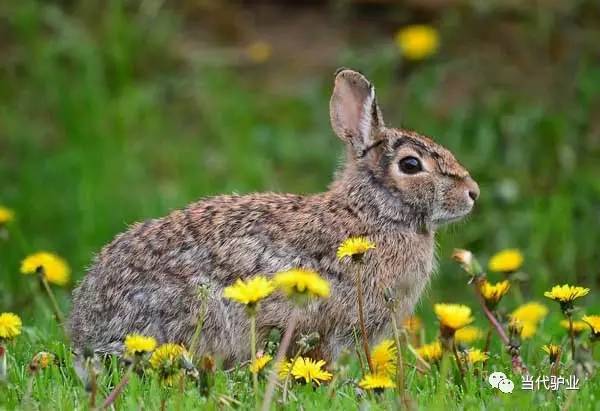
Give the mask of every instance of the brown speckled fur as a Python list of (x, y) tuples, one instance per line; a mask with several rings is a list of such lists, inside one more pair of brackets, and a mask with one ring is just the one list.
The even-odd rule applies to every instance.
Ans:
[[(365, 235), (378, 246), (366, 255), (364, 282), (367, 331), (375, 339), (390, 322), (382, 291), (390, 286), (398, 296), (400, 316), (410, 314), (434, 269), (434, 230), (441, 224), (458, 219), (469, 213), (478, 194), (477, 184), (447, 150), (420, 134), (384, 126), (372, 86), (362, 74), (346, 69), (337, 73), (331, 103), (331, 118), (334, 131), (347, 144), (347, 161), (327, 192), (310, 196), (272, 193), (222, 196), (200, 200), (163, 218), (138, 223), (117, 237), (99, 253), (85, 278), (74, 292), (74, 304), (70, 322), (71, 336), (76, 352), (87, 346), (104, 353), (120, 353), (125, 335), (134, 332), (155, 336), (160, 342), (172, 341), (189, 345), (199, 313), (198, 287), (204, 284), (210, 291), (199, 350), (219, 356), (228, 362), (249, 359), (248, 326), (243, 307), (222, 297), (222, 289), (237, 280), (261, 273), (268, 275), (293, 267), (304, 267), (316, 270), (332, 284), (331, 298), (309, 304), (298, 326), (298, 332), (318, 331), (322, 339), (320, 351), (330, 359), (352, 344), (353, 327), (357, 326), (357, 302), (349, 263), (336, 260), (336, 248), (348, 236)], [(273, 295), (262, 303), (258, 316), (258, 332), (262, 338), (273, 327), (284, 329), (290, 315), (290, 306), (280, 295)], [(399, 168), (399, 159), (413, 155), (421, 160), (424, 170), (416, 174), (403, 174)]]

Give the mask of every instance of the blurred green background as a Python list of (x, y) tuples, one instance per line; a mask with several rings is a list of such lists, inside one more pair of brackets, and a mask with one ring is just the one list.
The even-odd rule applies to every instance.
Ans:
[[(600, 7), (597, 1), (541, 0), (534, 3), (507, 0), (347, 1), (310, 2), (110, 0), (62, 1), (4, 0), (0, 6), (0, 203), (17, 211), (9, 240), (0, 244), (0, 307), (22, 313), (29, 303), (17, 267), (25, 254), (42, 249), (61, 253), (72, 264), (75, 281), (81, 278), (94, 253), (133, 222), (163, 215), (201, 197), (230, 192), (275, 191), (311, 193), (325, 190), (342, 157), (343, 147), (329, 128), (328, 105), (334, 70), (341, 65), (359, 69), (374, 80), (387, 123), (428, 134), (450, 149), (480, 183), (482, 196), (469, 220), (442, 230), (439, 236), (440, 269), (421, 306), (438, 300), (457, 301), (471, 292), (464, 287), (465, 274), (448, 258), (453, 247), (470, 248), (485, 262), (492, 253), (507, 246), (522, 249), (531, 281), (525, 285), (524, 295), (541, 299), (542, 291), (554, 283), (570, 282), (600, 289)], [(439, 31), (440, 47), (436, 54), (418, 63), (404, 60), (393, 37), (404, 25), (426, 23)], [(69, 298), (68, 291), (59, 294), (66, 309)]]

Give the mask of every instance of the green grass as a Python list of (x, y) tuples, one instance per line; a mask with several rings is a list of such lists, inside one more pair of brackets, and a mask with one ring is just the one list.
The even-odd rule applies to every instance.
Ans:
[[(66, 344), (36, 283), (18, 274), (21, 258), (42, 248), (62, 254), (71, 264), (76, 281), (82, 277), (94, 253), (132, 222), (163, 215), (203, 196), (229, 192), (276, 191), (307, 193), (325, 190), (340, 159), (342, 147), (329, 128), (328, 101), (335, 66), (357, 67), (374, 79), (387, 123), (427, 133), (452, 150), (481, 185), (482, 197), (469, 221), (441, 231), (439, 238), (440, 270), (417, 309), (427, 324), (428, 341), (436, 336), (431, 304), (445, 300), (477, 307), (464, 275), (448, 257), (454, 247), (472, 249), (483, 260), (502, 247), (517, 247), (524, 251), (529, 279), (523, 288), (526, 299), (543, 300), (543, 291), (555, 283), (572, 282), (590, 287), (593, 293), (583, 301), (587, 313), (599, 313), (600, 209), (600, 153), (598, 111), (600, 104), (600, 65), (597, 58), (598, 15), (588, 12), (588, 2), (579, 2), (565, 10), (526, 11), (516, 23), (517, 40), (510, 45), (515, 54), (492, 55), (493, 46), (477, 41), (483, 24), (498, 38), (505, 38), (497, 21), (506, 17), (499, 11), (446, 9), (435, 16), (444, 44), (440, 53), (431, 60), (410, 68), (401, 62), (389, 35), (365, 32), (363, 42), (343, 48), (319, 69), (301, 76), (276, 60), (257, 67), (191, 57), (179, 47), (189, 35), (185, 12), (167, 7), (157, 10), (117, 0), (58, 6), (43, 2), (14, 0), (0, 4), (0, 203), (16, 210), (18, 220), (9, 227), (10, 239), (0, 244), (0, 311), (14, 311), (24, 318), (25, 332), (9, 348), (9, 384), (0, 388), (0, 408), (85, 409), (88, 395), (73, 373)], [(560, 408), (568, 392), (529, 392), (518, 389), (511, 395), (500, 395), (474, 376), (462, 387), (452, 382), (441, 395), (438, 375), (419, 375), (412, 370), (406, 375), (409, 394), (421, 408), (471, 409)], [(287, 409), (356, 408), (363, 405), (377, 410), (394, 408), (394, 391), (377, 398), (360, 398), (353, 383), (360, 376), (354, 363), (353, 372), (341, 381), (333, 400), (326, 398), (327, 385), (315, 390), (297, 385)], [(250, 375), (241, 370), (215, 374), (215, 385), (206, 399), (190, 384), (184, 393), (170, 393), (169, 408), (221, 408), (220, 396), (233, 397), (244, 410), (252, 407)], [(548, 373), (539, 345), (564, 339), (558, 309), (550, 305), (551, 313), (537, 337), (524, 344), (524, 358), (536, 373)], [(155, 381), (134, 379), (118, 403), (121, 409), (158, 408), (161, 395)], [(56, 352), (65, 364), (37, 375), (29, 404), (22, 401), (28, 385), (27, 363), (41, 349)], [(599, 409), (600, 384), (596, 376), (577, 391), (571, 409)], [(508, 371), (509, 358), (496, 341), (487, 369)], [(101, 376), (101, 399), (120, 377), (114, 367)], [(553, 60), (546, 51), (556, 38), (568, 45), (566, 55)], [(577, 21), (566, 32), (554, 32), (549, 21)], [(69, 310), (70, 290), (56, 290), (62, 307)], [(512, 294), (503, 303), (508, 311), (518, 304)], [(486, 324), (478, 312), (478, 325)]]

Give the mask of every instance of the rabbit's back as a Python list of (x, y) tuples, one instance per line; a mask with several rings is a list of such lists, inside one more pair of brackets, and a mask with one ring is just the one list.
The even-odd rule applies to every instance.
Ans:
[[(100, 252), (85, 278), (75, 292), (71, 322), (72, 340), (79, 350), (87, 346), (101, 352), (119, 352), (126, 333), (137, 332), (155, 336), (161, 341), (188, 342), (194, 330), (199, 313), (199, 290), (202, 285), (208, 289), (208, 314), (204, 328), (206, 350), (220, 352), (222, 347), (211, 346), (216, 342), (240, 337), (238, 323), (245, 320), (243, 310), (221, 297), (222, 288), (241, 278), (261, 273), (269, 275), (283, 269), (299, 266), (316, 269), (332, 282), (333, 287), (344, 287), (343, 273), (335, 258), (336, 247), (350, 232), (361, 232), (361, 225), (350, 210), (318, 196), (308, 197), (293, 195), (257, 194), (246, 196), (223, 196), (204, 200), (172, 213), (166, 217), (136, 224), (124, 233), (118, 236)], [(285, 320), (288, 313), (286, 307), (271, 314), (266, 310), (262, 322), (274, 325)], [(236, 356), (225, 351), (224, 356)]]

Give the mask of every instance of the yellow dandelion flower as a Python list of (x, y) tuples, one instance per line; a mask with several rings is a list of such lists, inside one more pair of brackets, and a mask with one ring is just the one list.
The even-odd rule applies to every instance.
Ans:
[(274, 282), (278, 288), (282, 289), (288, 296), (297, 295), (307, 295), (315, 297), (328, 297), (330, 293), (330, 288), (329, 283), (325, 280), (316, 272), (311, 270), (301, 268), (297, 268), (281, 272), (275, 275)]
[(524, 323), (527, 322), (531, 323), (536, 324), (542, 320), (548, 313), (548, 308), (542, 304), (535, 302), (531, 302), (523, 304), (516, 309), (510, 314), (510, 318), (516, 320), (520, 321)]
[[(572, 325), (573, 327), (573, 331), (574, 335), (578, 335), (588, 329), (588, 326), (586, 322), (579, 320), (573, 320)], [(564, 328), (568, 331), (570, 331), (570, 325), (568, 320), (561, 320), (560, 322), (560, 326)]]
[(360, 387), (366, 390), (374, 390), (379, 391), (388, 388), (395, 388), (395, 384), (390, 377), (386, 374), (376, 374), (369, 374), (365, 375), (363, 379), (359, 383)]
[(371, 352), (371, 360), (374, 373), (380, 375), (390, 375), (394, 374), (396, 370), (397, 352), (394, 341), (390, 339), (385, 339), (374, 347)]
[(470, 364), (474, 364), (485, 361), (489, 358), (488, 354), (478, 349), (471, 349), (465, 354), (463, 354), (463, 358), (465, 358)]
[(582, 297), (588, 294), (590, 290), (589, 288), (567, 285), (569, 284), (565, 284), (561, 286), (559, 285), (552, 287), (551, 291), (544, 292), (545, 297), (552, 299), (561, 303), (571, 303), (578, 298)]
[(536, 324), (529, 322), (525, 322), (522, 324), (521, 337), (523, 339), (529, 339), (533, 337), (536, 333), (538, 328)]
[(403, 28), (397, 32), (394, 39), (397, 46), (404, 57), (410, 60), (421, 60), (435, 53), (439, 47), (439, 38), (437, 30), (430, 26), (426, 25), (411, 25)]
[(124, 343), (127, 355), (131, 356), (135, 356), (137, 354), (141, 354), (153, 351), (157, 346), (157, 342), (155, 338), (138, 334), (130, 334), (126, 336)]
[(13, 210), (10, 209), (2, 206), (0, 206), (0, 226), (8, 223), (14, 220), (14, 214)]
[(291, 367), (291, 361), (284, 359), (283, 358), (282, 362), (278, 363), (275, 364), (275, 369), (277, 372), (278, 377), (282, 380), (285, 379), (290, 371)]
[(70, 268), (64, 259), (54, 254), (47, 252), (39, 252), (28, 256), (21, 262), (21, 274), (34, 274), (41, 270), (48, 282), (61, 286), (65, 285), (69, 282), (70, 276)]
[(595, 338), (599, 338), (600, 336), (600, 315), (586, 315), (582, 317), (582, 321), (583, 321), (588, 324), (592, 332), (592, 336)]
[(261, 371), (272, 359), (271, 355), (266, 354), (259, 357), (258, 357), (251, 363), (249, 367), (251, 372), (253, 373), (257, 373)]
[(538, 328), (536, 324), (528, 322), (524, 322), (522, 325), (521, 336), (522, 339), (529, 339), (533, 337), (536, 333)]
[(405, 319), (405, 320), (403, 324), (403, 327), (408, 333), (413, 334), (417, 334), (422, 328), (422, 320), (417, 316), (410, 316)]
[(517, 249), (505, 249), (493, 255), (489, 261), (488, 266), (489, 270), (495, 272), (511, 273), (516, 271), (520, 269), (523, 263), (524, 258), (521, 252)]
[(554, 363), (561, 358), (560, 357), (562, 349), (560, 345), (552, 344), (548, 344), (541, 347), (543, 351), (547, 353), (549, 355), (550, 363)]
[(435, 304), (434, 309), (436, 315), (442, 327), (442, 330), (452, 335), (455, 331), (469, 324), (473, 321), (473, 317), (471, 315), (471, 310), (468, 306), (457, 304)]
[(433, 363), (439, 361), (441, 358), (443, 353), (442, 348), (440, 341), (435, 341), (424, 345), (416, 349), (419, 356), (429, 363)]
[(272, 48), (270, 44), (264, 41), (255, 41), (249, 45), (246, 49), (246, 54), (249, 60), (257, 64), (266, 62), (271, 57), (272, 53)]
[(56, 357), (53, 353), (43, 351), (38, 353), (34, 355), (30, 364), (30, 369), (34, 370), (37, 369), (44, 369), (56, 363)]
[(21, 334), (22, 322), (19, 316), (13, 313), (9, 312), (5, 312), (0, 315), (0, 339), (4, 339), (8, 340), (16, 337)]
[(479, 328), (475, 326), (466, 326), (456, 331), (454, 338), (456, 343), (461, 344), (467, 345), (472, 343), (483, 338), (485, 333)]
[(337, 250), (337, 258), (341, 260), (346, 257), (359, 258), (363, 256), (368, 250), (375, 248), (375, 244), (370, 241), (365, 237), (351, 237), (342, 242), (342, 243)]
[(486, 280), (480, 285), (480, 290), (481, 294), (488, 306), (495, 307), (502, 297), (507, 293), (510, 288), (510, 284), (508, 280), (502, 281), (495, 284), (491, 284)]
[(303, 379), (305, 383), (309, 383), (313, 382), (319, 386), (321, 382), (328, 381), (332, 378), (332, 374), (322, 369), (322, 367), (326, 364), (324, 360), (314, 361), (309, 358), (301, 357), (296, 360), (291, 371), (291, 375), (297, 380)]
[(254, 305), (271, 294), (275, 288), (272, 281), (263, 276), (257, 276), (245, 281), (239, 279), (232, 285), (225, 288), (223, 294), (225, 298), (231, 299), (239, 303), (247, 305)]
[(150, 358), (149, 362), (151, 367), (159, 373), (164, 378), (171, 376), (178, 372), (181, 367), (181, 362), (184, 356), (187, 352), (182, 345), (171, 343), (167, 343), (161, 345), (155, 349)]

